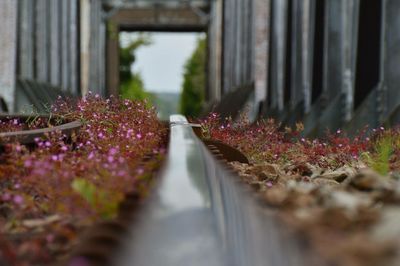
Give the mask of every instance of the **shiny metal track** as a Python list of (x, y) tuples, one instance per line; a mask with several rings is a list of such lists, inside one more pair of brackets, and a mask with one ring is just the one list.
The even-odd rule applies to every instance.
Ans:
[(280, 226), (273, 214), (261, 208), (237, 181), (234, 175), (209, 152), (202, 142), (195, 136), (190, 125), (184, 117), (179, 115), (175, 115), (170, 118), (170, 136), (169, 151), (165, 166), (161, 172), (161, 183), (137, 216), (136, 222), (130, 228), (133, 237), (126, 241), (116, 256), (113, 265), (123, 266), (132, 265), (148, 266), (211, 265), (270, 265), (274, 266), (303, 265), (300, 243), (291, 238)]

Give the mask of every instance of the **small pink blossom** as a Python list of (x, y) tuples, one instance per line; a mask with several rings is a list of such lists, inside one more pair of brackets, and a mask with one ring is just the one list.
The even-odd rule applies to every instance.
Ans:
[(18, 205), (22, 205), (24, 201), (23, 197), (19, 195), (15, 195), (13, 198), (13, 202)]
[(118, 150), (116, 148), (112, 148), (109, 150), (109, 154), (112, 155), (113, 155), (117, 154)]
[(90, 160), (94, 158), (94, 153), (95, 152), (91, 151), (88, 156), (89, 161)]
[(53, 234), (49, 234), (46, 236), (46, 240), (48, 243), (52, 243), (54, 241), (55, 237)]
[(4, 193), (2, 196), (2, 200), (4, 201), (8, 201), (11, 200), (11, 195), (8, 193)]
[(82, 257), (76, 257), (72, 258), (68, 264), (68, 266), (90, 266), (91, 264), (86, 258)]
[(138, 175), (140, 175), (144, 173), (144, 169), (141, 167), (136, 170), (136, 171)]
[(24, 162), (24, 166), (27, 167), (31, 167), (33, 164), (31, 160), (25, 160)]

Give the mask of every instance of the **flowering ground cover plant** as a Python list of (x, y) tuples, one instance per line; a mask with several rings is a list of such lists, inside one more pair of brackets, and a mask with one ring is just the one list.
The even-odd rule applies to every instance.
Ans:
[[(124, 100), (114, 98), (102, 99), (97, 95), (90, 94), (76, 102), (59, 99), (52, 107), (52, 121), (41, 118), (34, 118), (26, 125), (15, 119), (0, 122), (0, 131), (14, 131), (23, 128), (37, 128), (64, 121), (81, 120), (82, 126), (78, 133), (68, 138), (60, 132), (54, 132), (41, 138), (35, 139), (36, 148), (27, 147), (17, 143), (6, 144), (0, 156), (0, 244), (1, 253), (0, 260), (5, 259), (13, 265), (52, 265), (58, 260), (66, 256), (77, 242), (78, 236), (90, 225), (99, 220), (112, 219), (116, 216), (119, 204), (129, 192), (136, 192), (145, 197), (152, 182), (151, 174), (159, 164), (165, 152), (167, 129), (158, 121), (154, 108), (149, 108), (145, 102)], [(141, 160), (146, 156), (151, 156), (153, 160)]]
[(250, 185), (266, 203), (269, 207), (274, 209), (288, 229), (306, 239), (307, 246), (315, 252), (314, 265), (343, 265), (354, 266), (399, 265), (400, 259), (398, 251), (400, 247), (400, 174), (400, 130), (379, 128), (373, 130), (367, 135), (365, 130), (355, 137), (350, 139), (341, 129), (333, 133), (327, 133), (325, 137), (320, 139), (309, 139), (301, 136), (302, 125), (298, 124), (295, 129), (288, 128), (281, 130), (279, 125), (272, 120), (268, 120), (251, 123), (242, 118), (234, 123), (229, 119), (221, 123), (217, 114), (210, 114), (201, 124), (204, 138), (222, 141), (238, 149), (248, 156), (250, 164), (231, 162), (231, 167), (237, 172), (244, 182)]

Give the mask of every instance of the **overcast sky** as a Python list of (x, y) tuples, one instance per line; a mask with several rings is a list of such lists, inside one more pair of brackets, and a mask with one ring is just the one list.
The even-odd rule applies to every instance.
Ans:
[[(145, 88), (150, 91), (161, 92), (180, 92), (182, 83), (182, 76), (184, 64), (194, 50), (198, 36), (198, 33), (151, 33), (152, 44), (138, 49), (136, 55), (136, 60), (133, 67), (134, 71), (139, 71), (142, 75), (145, 84)], [(123, 45), (133, 36), (137, 36), (137, 33), (121, 33), (121, 40)]]

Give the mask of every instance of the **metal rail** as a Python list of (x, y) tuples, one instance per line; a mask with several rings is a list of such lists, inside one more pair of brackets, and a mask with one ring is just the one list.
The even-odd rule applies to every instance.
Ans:
[(136, 222), (129, 227), (133, 237), (126, 241), (114, 258), (112, 265), (164, 265), (249, 265), (267, 265), (278, 266), (306, 265), (303, 260), (304, 254), (299, 242), (289, 234), (282, 229), (272, 213), (260, 207), (248, 193), (235, 181), (235, 177), (209, 152), (205, 146), (194, 134), (190, 125), (183, 116), (175, 115), (170, 118), (170, 127), (171, 131), (168, 157), (164, 168), (161, 172), (161, 183), (150, 200), (137, 215)]
[(76, 133), (82, 125), (81, 121), (76, 120), (68, 123), (57, 126), (37, 129), (17, 131), (11, 132), (6, 132), (0, 133), (0, 145), (12, 142), (18, 142), (21, 144), (31, 144), (35, 142), (35, 138), (39, 138), (43, 137), (47, 134), (54, 132), (61, 132), (69, 138), (74, 132)]

